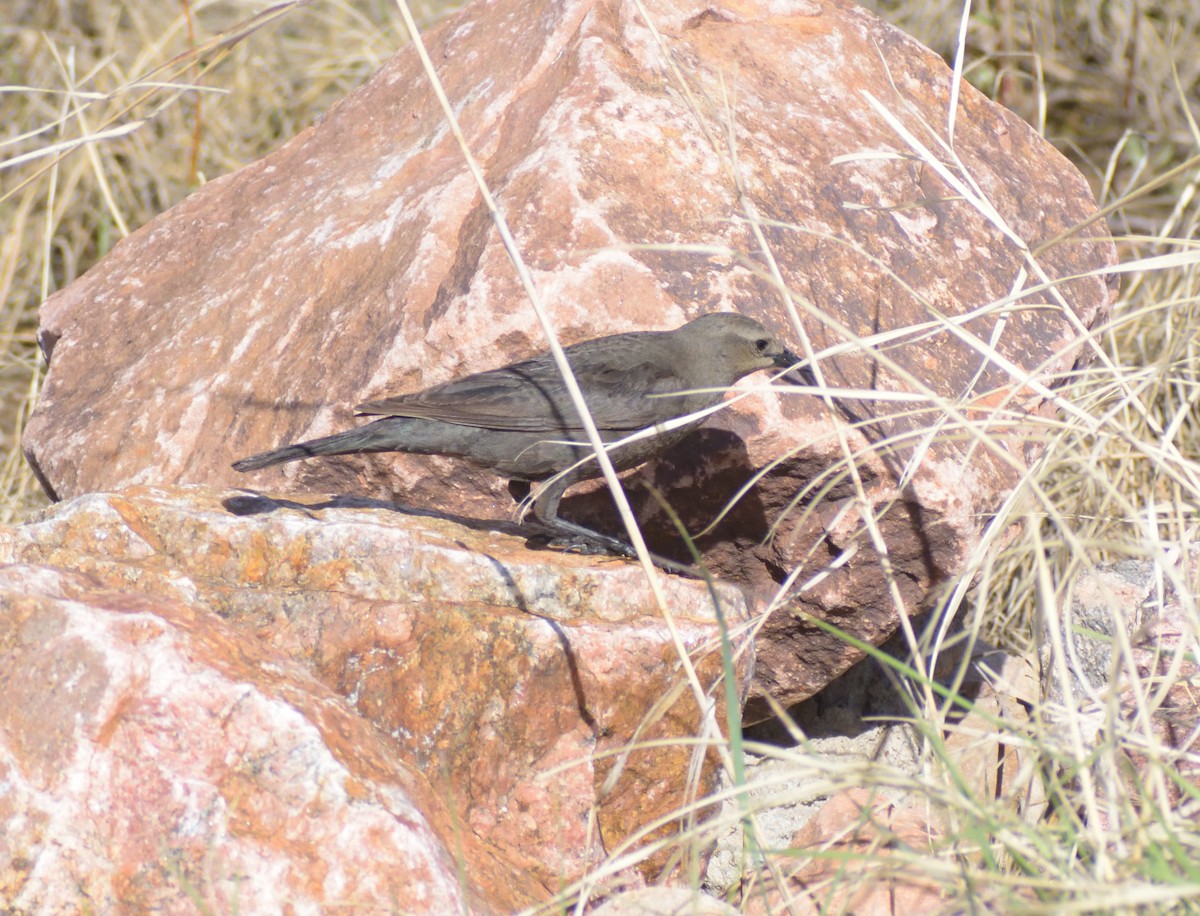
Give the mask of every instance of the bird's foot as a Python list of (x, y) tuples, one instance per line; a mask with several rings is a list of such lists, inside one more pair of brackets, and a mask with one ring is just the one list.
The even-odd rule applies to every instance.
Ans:
[[(638, 555), (631, 545), (617, 538), (602, 534), (582, 526), (557, 518), (551, 523), (542, 520), (525, 523), (539, 528), (539, 533), (530, 538), (527, 544), (534, 549), (546, 549), (591, 556), (615, 556), (636, 561)], [(651, 564), (661, 569), (691, 578), (702, 577), (701, 571), (687, 565), (650, 553)]]
[(530, 546), (584, 555), (609, 555), (632, 559), (636, 559), (636, 553), (632, 547), (624, 541), (556, 517), (553, 521), (541, 519), (535, 521), (527, 520), (526, 524), (536, 529), (538, 533), (530, 540)]
[[(633, 560), (637, 559), (636, 551), (629, 545), (617, 539), (595, 533), (587, 535), (574, 534), (564, 535), (537, 534), (530, 538), (526, 544), (533, 549), (553, 550), (587, 556), (614, 556)], [(689, 578), (704, 578), (703, 570), (660, 556), (651, 552), (649, 558), (652, 565), (662, 570)]]
[(538, 533), (529, 539), (528, 543), (531, 547), (589, 556), (617, 556), (630, 559), (636, 558), (636, 553), (631, 546), (620, 540), (596, 533), (583, 534), (575, 533), (558, 535), (547, 533)]
[[(562, 519), (546, 520), (526, 520), (526, 526), (534, 528), (538, 531), (526, 544), (536, 550), (557, 550), (569, 553), (580, 553), (584, 556), (614, 556), (637, 560), (637, 551), (624, 541)], [(650, 553), (650, 562), (660, 569), (695, 579), (704, 579), (703, 570)]]

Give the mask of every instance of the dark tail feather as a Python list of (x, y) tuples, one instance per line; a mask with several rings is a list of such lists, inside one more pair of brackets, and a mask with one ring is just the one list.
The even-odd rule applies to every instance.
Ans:
[(366, 452), (391, 451), (396, 449), (397, 442), (394, 435), (387, 435), (385, 430), (379, 428), (377, 422), (366, 426), (325, 437), (290, 445), (241, 459), (231, 464), (234, 469), (241, 472), (253, 470), (311, 457)]

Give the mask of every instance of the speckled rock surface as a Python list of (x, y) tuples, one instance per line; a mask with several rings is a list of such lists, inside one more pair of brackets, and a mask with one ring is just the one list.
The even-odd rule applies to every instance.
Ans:
[[(375, 506), (307, 505), (244, 495), (227, 510), (228, 490), (143, 488), (77, 498), (21, 526), (0, 529), (0, 679), (9, 700), (0, 722), (7, 776), (29, 796), (0, 811), (24, 869), (8, 864), (12, 891), (81, 882), (102, 900), (141, 901), (117, 879), (133, 870), (152, 902), (180, 884), (163, 871), (176, 856), (196, 869), (207, 848), (223, 877), (258, 868), (280, 876), (279, 899), (380, 901), (408, 912), (459, 911), (438, 881), (454, 880), (457, 857), (464, 856), (468, 885), (460, 889), (508, 913), (569, 883), (623, 842), (684, 803), (690, 777), (701, 796), (713, 785), (715, 757), (694, 761), (689, 739), (705, 733), (672, 638), (639, 567), (628, 562), (530, 551), (520, 538)], [(719, 626), (706, 583), (664, 576), (662, 585), (677, 631), (723, 723)], [(737, 655), (735, 678), (743, 691), (754, 647), (744, 634), (747, 605), (736, 588), (716, 586)], [(321, 877), (357, 869), (376, 848), (334, 850), (336, 829), (371, 834), (381, 861), (350, 878)], [(67, 810), (91, 812), (60, 841), (80, 850), (80, 862), (59, 864), (47, 831), (66, 829)], [(426, 886), (436, 907), (399, 892), (407, 880)], [(53, 813), (32, 822), (23, 812), (35, 809)], [(672, 832), (670, 824), (646, 835), (649, 841)]]

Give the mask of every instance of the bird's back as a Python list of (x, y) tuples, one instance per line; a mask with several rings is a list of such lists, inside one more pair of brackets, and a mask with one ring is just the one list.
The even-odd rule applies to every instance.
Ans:
[[(683, 357), (673, 332), (634, 332), (599, 338), (565, 348), (566, 356), (598, 428), (605, 431), (631, 431), (659, 424), (707, 405), (698, 402), (714, 403), (721, 395), (676, 396), (694, 387), (690, 379), (691, 361)], [(415, 393), (358, 405), (359, 412), (376, 415), (419, 417), (474, 427), (572, 437), (583, 427), (552, 355), (546, 354), (508, 366), (467, 376)]]

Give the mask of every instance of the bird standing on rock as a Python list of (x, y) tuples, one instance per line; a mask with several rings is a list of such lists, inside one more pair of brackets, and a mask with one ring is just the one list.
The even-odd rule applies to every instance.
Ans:
[[(243, 458), (232, 465), (240, 472), (315, 456), (392, 451), (458, 457), (518, 482), (549, 479), (593, 452), (552, 354), (546, 353), (527, 360), (460, 378), (414, 393), (360, 404), (358, 413), (383, 417), (362, 427)], [(757, 321), (733, 312), (702, 315), (674, 331), (623, 333), (585, 341), (564, 350), (603, 442), (609, 443), (717, 404), (728, 386), (760, 369), (793, 367), (800, 361)], [(628, 545), (557, 517), (562, 493), (572, 484), (602, 475), (594, 458), (542, 487), (533, 504), (536, 519), (576, 547), (581, 540), (629, 555)], [(668, 431), (611, 449), (609, 455), (616, 470), (630, 469), (665, 451), (704, 422), (699, 419)]]

